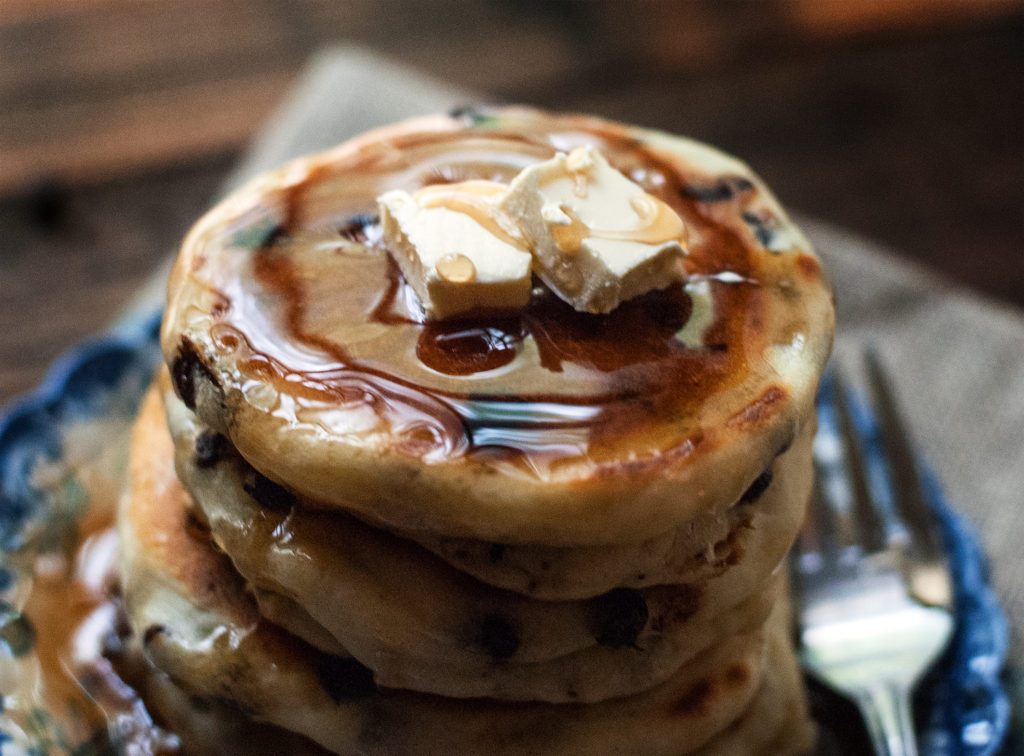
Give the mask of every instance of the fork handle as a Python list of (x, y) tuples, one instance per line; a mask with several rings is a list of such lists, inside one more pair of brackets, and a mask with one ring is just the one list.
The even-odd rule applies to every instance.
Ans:
[(910, 704), (910, 687), (895, 683), (882, 683), (860, 691), (857, 697), (857, 704), (865, 720), (877, 756), (917, 756), (918, 752)]

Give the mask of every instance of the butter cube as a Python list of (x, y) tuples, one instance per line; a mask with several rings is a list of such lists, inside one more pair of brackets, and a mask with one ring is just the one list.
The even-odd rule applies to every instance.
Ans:
[(512, 181), (506, 194), (498, 203), (498, 208), (515, 221), (532, 243), (538, 274), (560, 297), (582, 312), (607, 313), (624, 301), (683, 279), (682, 258), (685, 253), (686, 230), (681, 219), (672, 209), (610, 166), (603, 156), (591, 147), (582, 147), (522, 170)]
[(493, 205), (506, 186), (484, 181), (471, 181), (458, 184), (425, 187), (413, 195), (401, 190), (390, 191), (378, 197), (384, 241), (393, 254), (407, 282), (411, 285), (428, 317), (440, 320), (470, 313), (522, 310), (528, 304), (531, 292), (531, 274), (532, 258), (517, 228), (498, 214)]

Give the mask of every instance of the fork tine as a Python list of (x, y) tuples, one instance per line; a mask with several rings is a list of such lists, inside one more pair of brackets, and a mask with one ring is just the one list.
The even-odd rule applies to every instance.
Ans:
[(823, 503), (827, 505), (827, 514), (831, 521), (830, 533), (834, 533), (841, 563), (854, 565), (863, 555), (855, 520), (855, 498), (850, 465), (850, 450), (843, 432), (843, 421), (839, 401), (845, 392), (845, 384), (837, 370), (829, 387), (830, 399), (834, 412), (833, 418), (836, 447), (833, 458), (829, 461), (826, 476), (822, 478)]
[(861, 556), (856, 530), (853, 526), (852, 512), (853, 506), (849, 473), (835, 398), (841, 391), (841, 379), (836, 371), (832, 371), (822, 384), (821, 391), (826, 400), (818, 405), (818, 432), (814, 440), (813, 455), (815, 470), (815, 497), (812, 503), (814, 519), (819, 534), (824, 564), (854, 565)]
[(849, 398), (851, 393), (837, 372), (834, 400), (837, 412), (837, 422), (845, 453), (845, 460), (848, 472), (848, 483), (852, 496), (851, 527), (855, 530), (854, 535), (865, 553), (873, 553), (884, 548), (887, 542), (884, 519), (879, 506), (881, 502), (876, 490), (869, 488), (868, 479), (870, 462), (865, 445), (865, 440), (855, 424)]
[(911, 449), (909, 438), (896, 407), (892, 389), (883, 369), (877, 352), (873, 347), (864, 351), (868, 383), (876, 413), (881, 445), (888, 468), (897, 509), (910, 532), (907, 548), (921, 560), (942, 563), (946, 557), (940, 541), (934, 517), (923, 495), (914, 455)]
[(815, 440), (814, 452), (820, 506), (823, 510), (818, 521), (833, 538), (824, 542), (832, 541), (833, 549), (825, 555), (847, 566), (855, 565), (861, 557), (879, 548), (882, 540), (880, 526), (864, 478), (861, 448), (847, 399), (848, 391), (839, 371), (832, 371), (827, 382), (823, 383), (822, 391), (827, 401), (819, 406), (820, 431)]

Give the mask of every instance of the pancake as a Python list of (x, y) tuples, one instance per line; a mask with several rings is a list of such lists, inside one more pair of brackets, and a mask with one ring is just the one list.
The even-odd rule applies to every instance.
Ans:
[[(700, 587), (742, 561), (746, 564), (739, 574), (763, 574), (773, 568), (789, 548), (801, 523), (810, 488), (812, 424), (802, 429), (792, 447), (774, 461), (733, 507), (717, 517), (704, 516), (645, 542), (571, 548), (534, 544), (511, 544), (432, 536), (420, 533), (399, 533), (434, 553), (454, 568), (492, 586), (546, 600), (586, 599), (619, 588), (633, 588), (682, 583)], [(245, 488), (260, 480), (264, 506), (313, 510), (321, 508), (277, 486), (265, 484), (246, 463), (239, 463), (229, 442), (197, 421), (170, 390), (168, 376), (163, 372), (161, 382), (175, 444), (178, 472), (200, 501), (199, 509), (218, 506), (221, 497), (246, 499), (233, 505), (235, 510), (252, 504)], [(226, 470), (212, 471), (223, 457), (230, 461)], [(719, 584), (741, 583), (736, 574)], [(233, 481), (212, 478), (228, 474)], [(200, 488), (214, 489), (202, 496)]]
[[(709, 650), (681, 667), (665, 682), (641, 694), (597, 704), (504, 703), (482, 699), (458, 700), (375, 687), (366, 670), (350, 660), (324, 654), (259, 617), (256, 605), (225, 555), (218, 552), (202, 530), (189, 523), (188, 497), (174, 473), (169, 435), (152, 434), (144, 416), (133, 437), (128, 486), (119, 514), (126, 616), (148, 659), (189, 695), (227, 703), (254, 719), (309, 738), (337, 753), (384, 754), (597, 754), (604, 753), (687, 754), (704, 745), (741, 715), (756, 695), (765, 669), (767, 647), (775, 648), (787, 635), (785, 607), (777, 608), (766, 627), (722, 638)], [(156, 392), (150, 392), (146, 415), (159, 408)], [(767, 658), (771, 670), (780, 667), (774, 651)]]
[[(549, 601), (584, 598), (619, 588), (634, 588), (681, 583), (704, 586), (740, 562), (758, 561), (763, 569), (779, 562), (792, 543), (802, 520), (810, 485), (811, 470), (809, 457), (814, 424), (800, 430), (793, 446), (778, 456), (729, 510), (715, 516), (705, 515), (643, 542), (569, 548), (537, 544), (512, 544), (404, 533), (458, 569), (485, 583)], [(716, 586), (738, 581), (735, 576), (717, 581)]]
[[(640, 542), (728, 510), (810, 421), (814, 389), (832, 340), (832, 301), (816, 256), (765, 186), (740, 162), (690, 140), (589, 118), (511, 109), (421, 119), (369, 133), (328, 152), (291, 163), (244, 186), (202, 218), (186, 238), (169, 286), (161, 346), (180, 398), (211, 428), (224, 435), (259, 472), (320, 508), (348, 510), (375, 526), (406, 534), (559, 547)], [(641, 295), (606, 315), (579, 314), (540, 285), (518, 316), (453, 324), (424, 321), (382, 243), (373, 200), (385, 190), (478, 178), (507, 181), (523, 167), (584, 144), (595, 145), (610, 163), (681, 215), (688, 231), (687, 284)]]
[(720, 574), (743, 553), (745, 539), (755, 516), (754, 506), (742, 501), (718, 517), (705, 516), (644, 542), (570, 548), (535, 544), (510, 544), (462, 538), (448, 538), (419, 533), (403, 534), (426, 548), (457, 569), (485, 583), (543, 600), (560, 600), (586, 598), (618, 588), (640, 588), (669, 584), (700, 584)]
[[(497, 590), (467, 578), (416, 545), (364, 525), (349, 517), (308, 510), (299, 503), (267, 509), (245, 490), (250, 467), (227, 447), (221, 449), (215, 464), (205, 455), (200, 464), (193, 451), (201, 432), (188, 411), (173, 395), (167, 395), (168, 413), (177, 429), (178, 470), (215, 542), (250, 584), (290, 597), (318, 626), (313, 636), (300, 629), (296, 633), (322, 649), (320, 626), (374, 672), (379, 684), (458, 697), (487, 696), (512, 700), (595, 701), (641, 691), (669, 677), (676, 668), (723, 635), (760, 626), (770, 611), (780, 580), (770, 577), (796, 533), (800, 516), (781, 518), (788, 526), (780, 535), (771, 527), (747, 544), (748, 554), (724, 576), (706, 584), (663, 586), (637, 591), (613, 591), (588, 601), (542, 602)], [(139, 421), (139, 456), (156, 466), (168, 432), (155, 397), (148, 399)], [(790, 497), (789, 475), (781, 475), (767, 496)]]

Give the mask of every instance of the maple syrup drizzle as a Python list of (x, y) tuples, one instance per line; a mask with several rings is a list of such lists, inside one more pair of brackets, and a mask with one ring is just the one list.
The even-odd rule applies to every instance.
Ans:
[[(494, 132), (467, 142), (465, 132), (442, 132), (401, 136), (388, 149), (372, 150), (328, 171), (322, 168), (284, 193), (284, 231), (251, 251), (250, 282), (227, 276), (219, 289), (226, 302), (213, 327), (225, 351), (236, 351), (245, 391), (263, 382), (257, 402), (283, 415), (314, 417), (304, 402), (322, 406), (364, 402), (388, 428), (427, 427), (435, 441), (428, 454), (505, 454), (530, 458), (529, 465), (550, 464), (559, 456), (613, 458), (632, 442), (664, 447), (680, 444), (700, 429), (679, 423), (662, 438), (643, 437), (651, 428), (692, 414), (705, 397), (742, 381), (748, 373), (747, 356), (760, 352), (766, 298), (757, 284), (757, 263), (748, 244), (734, 228), (718, 222), (686, 187), (702, 177), (685, 177), (637, 141), (600, 133), (579, 136), (605, 139), (608, 161), (628, 175), (646, 170), (645, 189), (654, 205), (643, 210), (654, 239), (667, 233), (659, 218), (680, 216), (685, 227), (694, 229), (685, 264), (689, 274), (733, 272), (746, 283), (710, 282), (714, 318), (703, 334), (706, 348), (692, 348), (676, 337), (691, 314), (692, 301), (680, 286), (644, 294), (604, 316), (578, 313), (538, 284), (527, 310), (509, 318), (478, 317), (455, 323), (428, 323), (372, 228), (374, 196), (399, 181), (441, 206), (462, 199), (439, 179), (443, 156), (450, 153), (458, 167), (445, 173), (486, 205), (496, 182), (507, 183), (525, 164), (552, 156), (570, 136)], [(327, 224), (344, 228), (358, 215), (362, 230), (361, 254), (312, 252), (302, 238)], [(543, 436), (571, 432), (574, 444), (548, 444)], [(345, 200), (330, 205), (333, 181)], [(493, 406), (517, 409), (494, 413)]]

